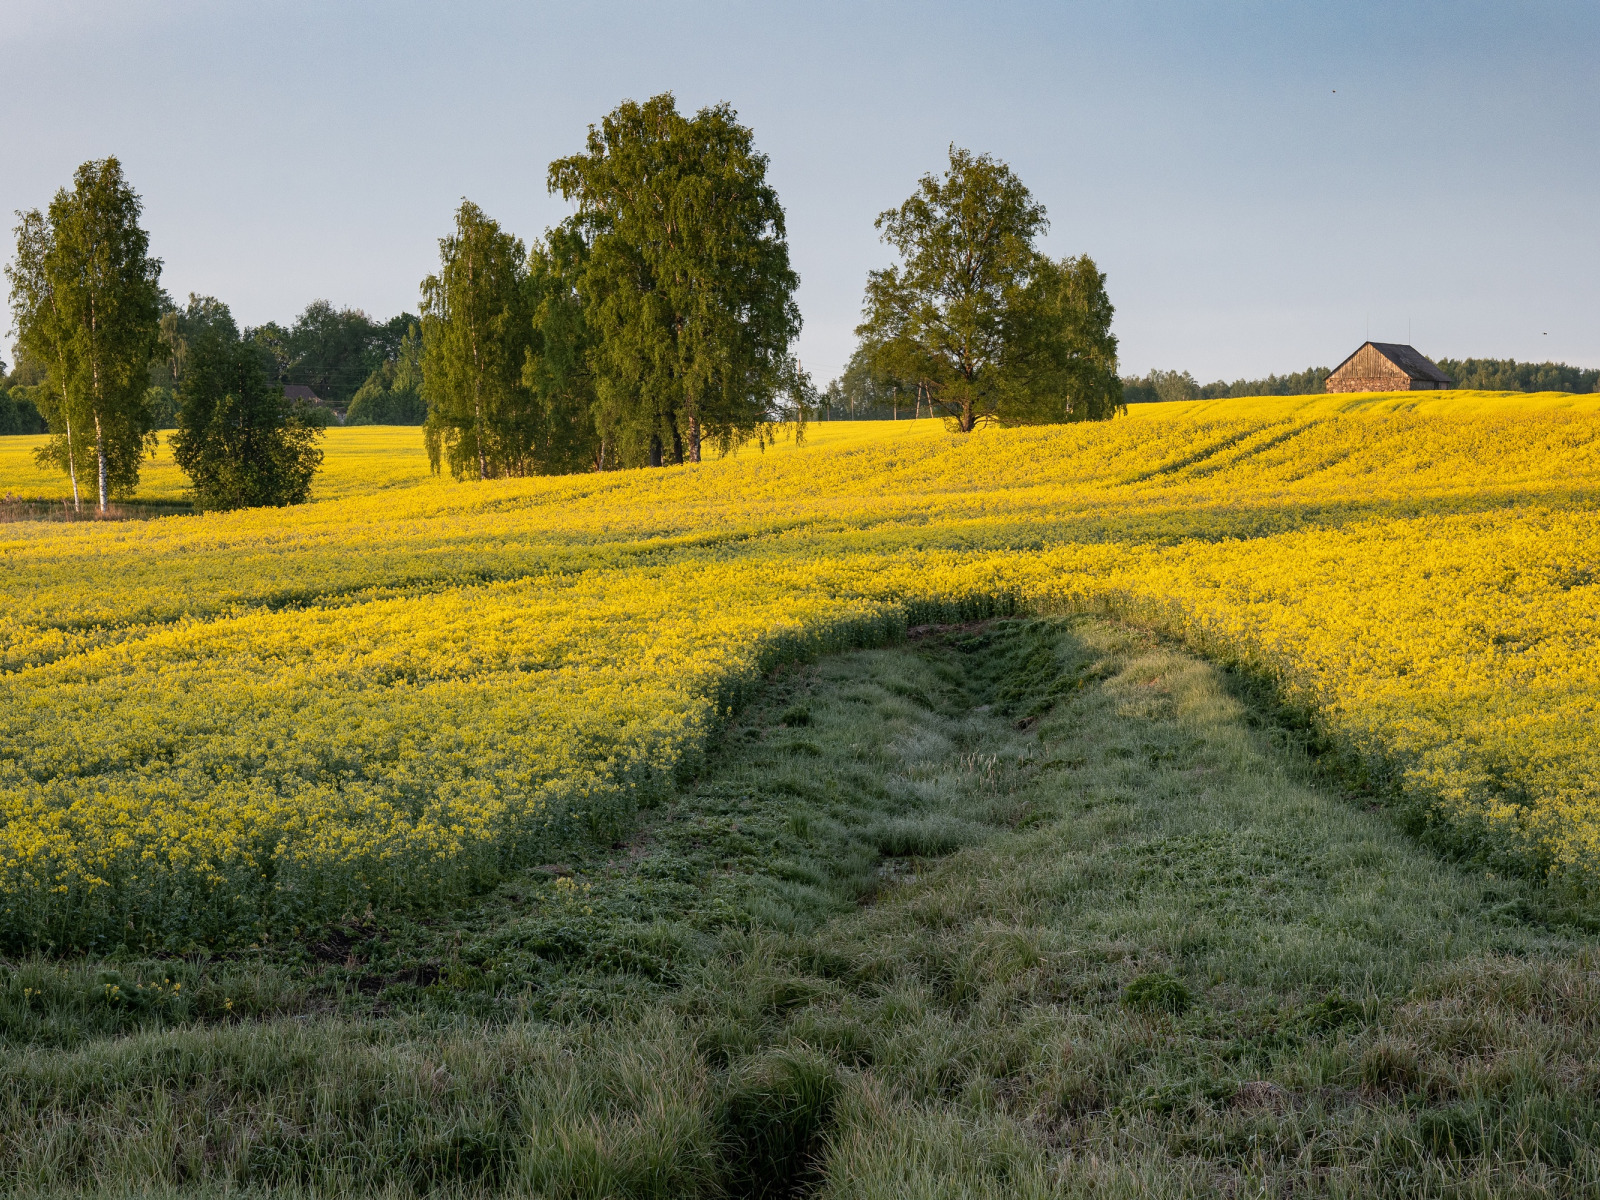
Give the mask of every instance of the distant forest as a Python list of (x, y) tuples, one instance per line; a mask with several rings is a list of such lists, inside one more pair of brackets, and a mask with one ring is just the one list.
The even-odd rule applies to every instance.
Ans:
[[(315, 300), (288, 326), (272, 323), (245, 330), (245, 336), (266, 349), (275, 383), (308, 386), (322, 403), (318, 410), (328, 421), (349, 424), (422, 424), (427, 414), (420, 392), (418, 316), (405, 313), (379, 323), (358, 309), (337, 309), (326, 300)], [(212, 315), (226, 315), (226, 306), (210, 298), (191, 296), (183, 308), (163, 295), (160, 352), (150, 364), (146, 400), (157, 428), (170, 429), (176, 425), (176, 390), (184, 370), (188, 340)], [(13, 369), (0, 360), (0, 435), (46, 433), (46, 424), (31, 397), (46, 375), (41, 366), (20, 355)]]
[[(1331, 369), (1315, 366), (1299, 372), (1251, 380), (1219, 381), (1200, 385), (1188, 371), (1154, 370), (1143, 376), (1126, 376), (1122, 379), (1125, 403), (1137, 403), (1273, 395), (1299, 395), (1323, 392)], [(1558, 391), (1589, 394), (1600, 388), (1600, 369), (1585, 369), (1561, 363), (1524, 363), (1513, 360), (1481, 359), (1452, 360), (1444, 357), (1436, 363), (1461, 389), (1522, 392)]]
[[(357, 309), (338, 309), (318, 299), (287, 328), (274, 323), (245, 332), (271, 347), (278, 383), (309, 385), (323, 402), (331, 419), (350, 424), (423, 424), (427, 413), (421, 396), (420, 345), (416, 317), (407, 313), (379, 323)], [(1329, 368), (1315, 367), (1297, 373), (1201, 384), (1187, 371), (1154, 370), (1145, 375), (1121, 378), (1126, 403), (1319, 393), (1324, 390)], [(1600, 389), (1600, 371), (1558, 363), (1524, 363), (1513, 360), (1444, 358), (1437, 364), (1465, 390), (1592, 393)], [(915, 391), (896, 389), (876, 381), (865, 363), (854, 357), (842, 376), (817, 398), (820, 419), (903, 419), (930, 414), (930, 407)], [(163, 322), (163, 357), (152, 363), (149, 400), (161, 429), (174, 426), (176, 375), (181, 374), (184, 337), (195, 303), (187, 310), (172, 306)], [(31, 400), (31, 389), (43, 380), (43, 370), (25, 360), (9, 371), (0, 360), (0, 435), (44, 433), (46, 424)]]
[[(421, 395), (417, 318), (406, 313), (379, 324), (358, 310), (339, 310), (319, 299), (289, 327), (270, 324), (246, 333), (271, 345), (280, 383), (308, 385), (347, 424), (422, 424), (427, 414)], [(1297, 373), (1201, 384), (1187, 371), (1156, 371), (1121, 379), (1126, 403), (1319, 393), (1324, 390), (1329, 368), (1315, 367)], [(1524, 363), (1513, 360), (1444, 358), (1437, 364), (1465, 390), (1592, 393), (1600, 389), (1600, 371), (1558, 363)], [(845, 373), (817, 398), (820, 419), (902, 419), (929, 414), (929, 406), (913, 391), (902, 391), (877, 382), (864, 363), (853, 359)], [(0, 361), (0, 435), (43, 433), (46, 425), (30, 398), (32, 387), (43, 380), (43, 371), (25, 361), (8, 372)], [(150, 402), (158, 414), (158, 427), (171, 428), (175, 418), (174, 367), (181, 373), (182, 337), (189, 313), (174, 306), (163, 324), (164, 345), (172, 354), (152, 364)]]

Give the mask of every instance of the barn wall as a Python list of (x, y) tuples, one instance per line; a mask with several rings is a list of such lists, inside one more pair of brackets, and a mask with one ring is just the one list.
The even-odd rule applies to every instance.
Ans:
[(1407, 376), (1364, 377), (1346, 374), (1337, 378), (1330, 376), (1325, 389), (1331, 393), (1360, 392), (1386, 392), (1414, 390), (1415, 387), (1426, 387), (1426, 384), (1416, 384)]
[(1364, 345), (1351, 359), (1332, 374), (1327, 380), (1326, 389), (1329, 393), (1374, 391), (1379, 392), (1412, 390), (1413, 382), (1408, 374), (1396, 366), (1370, 345)]

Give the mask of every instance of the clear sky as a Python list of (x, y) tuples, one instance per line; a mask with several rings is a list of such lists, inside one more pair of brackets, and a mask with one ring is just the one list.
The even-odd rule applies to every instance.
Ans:
[(1235, 3), (738, 3), (184, 3), (177, 0), (0, 0), (0, 211), (44, 205), (81, 160), (116, 153), (141, 196), (168, 290), (216, 294), (246, 323), (288, 319), (319, 296), (382, 317), (417, 307), (417, 287), (462, 195), (529, 240), (568, 211), (544, 189), (547, 162), (581, 147), (586, 127), (620, 101), (672, 90), (685, 110), (726, 99), (753, 128), (786, 209), (805, 325), (798, 353), (821, 384), (849, 357), (866, 271), (889, 261), (872, 221), (942, 163), (950, 141), (1006, 159), (1049, 210), (1051, 253), (1090, 253), (1108, 274), (1125, 372), (1187, 367), (1204, 381), (1335, 364), (1364, 339), (1410, 341), (1432, 357), (1494, 356), (1600, 365), (1600, 2), (1239, 2)]

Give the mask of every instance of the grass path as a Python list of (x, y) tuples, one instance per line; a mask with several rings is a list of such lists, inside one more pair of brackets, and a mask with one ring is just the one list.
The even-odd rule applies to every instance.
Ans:
[(1528, 885), (1446, 865), (1318, 778), (1289, 735), (1247, 704), (1218, 670), (1132, 629), (1082, 620), (997, 622), (786, 671), (730, 730), (704, 770), (613, 847), (584, 847), (508, 883), (473, 907), (427, 920), (354, 921), (304, 944), (212, 961), (15, 962), (0, 986), (0, 1183), (17, 1192), (447, 1194), (558, 1196), (820, 1195), (825, 1197), (1304, 1195), (1600, 1195), (1600, 984), (1593, 936), (1565, 926)]

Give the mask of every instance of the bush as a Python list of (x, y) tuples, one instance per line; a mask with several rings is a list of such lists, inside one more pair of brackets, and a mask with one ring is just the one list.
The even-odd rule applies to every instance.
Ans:
[(0, 435), (42, 434), (47, 432), (47, 425), (29, 393), (31, 389), (18, 387), (8, 392), (0, 389)]

